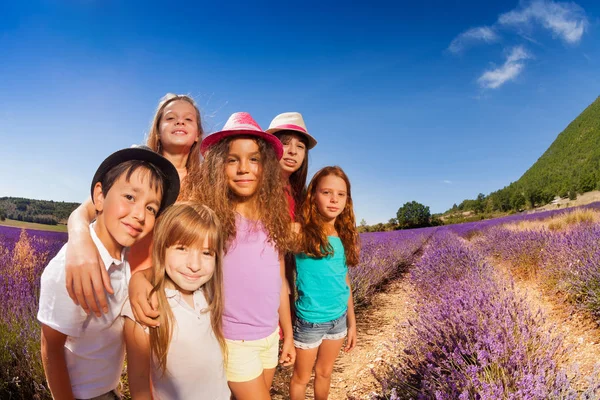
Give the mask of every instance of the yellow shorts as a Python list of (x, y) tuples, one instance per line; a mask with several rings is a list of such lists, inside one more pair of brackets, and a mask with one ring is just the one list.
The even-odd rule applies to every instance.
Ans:
[(226, 339), (227, 349), (227, 359), (226, 372), (227, 380), (231, 382), (245, 382), (250, 381), (260, 376), (263, 370), (275, 368), (278, 363), (279, 337), (279, 327), (274, 333), (265, 338), (257, 340), (232, 340)]

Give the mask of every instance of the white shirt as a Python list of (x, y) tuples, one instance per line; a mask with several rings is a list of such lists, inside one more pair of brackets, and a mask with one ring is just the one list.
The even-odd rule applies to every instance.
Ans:
[(65, 257), (68, 243), (64, 245), (57, 255), (52, 259), (42, 274), (38, 318), (40, 322), (68, 336), (65, 345), (65, 356), (73, 393), (76, 398), (92, 398), (115, 389), (118, 385), (123, 366), (124, 356), (123, 321), (120, 316), (123, 305), (128, 297), (128, 284), (130, 276), (130, 269), (126, 259), (126, 250), (122, 253), (121, 260), (113, 259), (94, 231), (94, 222), (90, 227), (91, 237), (110, 276), (110, 281), (115, 293), (107, 296), (109, 311), (100, 317), (86, 314), (80, 306), (75, 305), (68, 295), (66, 288)]
[[(193, 293), (194, 308), (190, 307), (185, 301), (178, 290), (165, 289), (166, 294), (174, 316), (173, 334), (168, 351), (167, 362), (167, 372), (161, 377), (161, 371), (155, 362), (152, 366), (151, 377), (153, 388), (153, 399), (158, 400), (194, 399), (213, 400), (230, 400), (230, 394), (224, 368), (222, 351), (212, 329), (210, 318), (210, 312), (206, 311), (208, 305), (201, 288)], [(128, 301), (123, 308), (123, 315), (129, 318), (135, 319)]]

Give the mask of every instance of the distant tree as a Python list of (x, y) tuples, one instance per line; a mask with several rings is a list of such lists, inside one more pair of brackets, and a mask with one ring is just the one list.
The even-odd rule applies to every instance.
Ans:
[(525, 196), (531, 208), (533, 208), (537, 205), (541, 203), (542, 194), (540, 190), (536, 188), (530, 188), (526, 190)]
[(431, 219), (430, 220), (430, 225), (433, 226), (439, 226), (444, 225), (444, 223), (440, 217), (442, 215), (438, 214), (436, 215), (432, 215)]
[(581, 193), (583, 193), (591, 191), (595, 189), (596, 185), (596, 180), (595, 176), (593, 172), (588, 172), (581, 177), (579, 181), (579, 189)]
[(568, 193), (568, 196), (569, 200), (576, 200), (577, 198), (577, 193), (575, 189), (573, 188), (571, 188)]
[(483, 193), (479, 193), (473, 205), (474, 212), (481, 213), (485, 210), (485, 201), (486, 197)]
[(414, 201), (405, 203), (402, 207), (400, 207), (397, 213), (397, 219), (398, 225), (402, 228), (412, 228), (429, 226), (431, 215), (429, 207)]
[(361, 220), (357, 229), (359, 233), (369, 232), (369, 227), (367, 224), (366, 220), (363, 218)]
[(515, 191), (512, 195), (510, 200), (511, 208), (517, 211), (522, 210), (526, 203), (526, 199), (522, 192)]
[(389, 218), (388, 224), (392, 225), (396, 225), (397, 223), (397, 219), (395, 218), (391, 218), (390, 220)]
[(0, 221), (5, 221), (6, 217), (6, 211), (5, 213), (4, 209), (0, 208)]

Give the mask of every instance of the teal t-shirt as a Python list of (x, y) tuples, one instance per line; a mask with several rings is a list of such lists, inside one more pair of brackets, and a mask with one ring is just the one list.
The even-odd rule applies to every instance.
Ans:
[(328, 240), (333, 249), (334, 255), (322, 258), (315, 258), (302, 254), (295, 255), (297, 272), (296, 282), (298, 298), (295, 304), (297, 316), (306, 321), (316, 323), (328, 322), (340, 318), (347, 310), (350, 290), (346, 282), (347, 268), (344, 248), (340, 237), (328, 236)]

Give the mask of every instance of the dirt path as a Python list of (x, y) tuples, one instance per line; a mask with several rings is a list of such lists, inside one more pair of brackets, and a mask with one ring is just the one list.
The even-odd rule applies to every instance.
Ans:
[[(370, 392), (377, 390), (378, 385), (371, 373), (371, 369), (376, 367), (384, 360), (389, 360), (387, 345), (392, 338), (396, 338), (401, 341), (408, 328), (407, 320), (414, 318), (414, 301), (416, 297), (412, 288), (405, 279), (400, 278), (389, 283), (383, 291), (375, 295), (373, 302), (368, 308), (361, 310), (357, 316), (357, 347), (350, 353), (341, 352), (336, 362), (332, 378), (332, 385), (329, 398), (333, 400), (340, 399), (346, 399), (349, 394), (358, 399), (367, 399)], [(272, 399), (288, 399), (288, 386), (291, 376), (291, 369), (283, 369), (277, 371), (272, 391)], [(312, 380), (307, 391), (307, 398), (313, 398)]]

